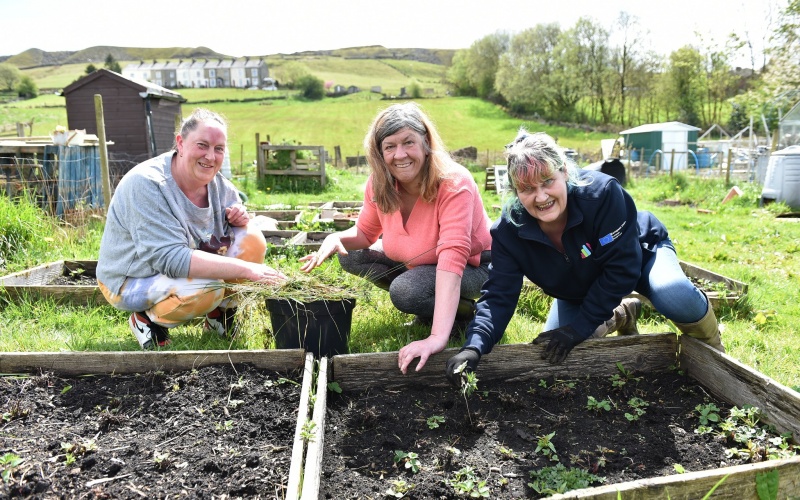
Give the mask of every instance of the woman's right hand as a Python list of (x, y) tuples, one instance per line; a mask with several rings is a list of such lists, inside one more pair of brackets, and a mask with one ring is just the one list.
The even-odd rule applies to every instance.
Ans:
[(306, 262), (301, 266), (300, 271), (309, 272), (320, 265), (331, 255), (335, 253), (346, 255), (347, 251), (341, 241), (339, 233), (332, 233), (326, 237), (317, 252), (308, 255), (299, 259), (300, 262)]

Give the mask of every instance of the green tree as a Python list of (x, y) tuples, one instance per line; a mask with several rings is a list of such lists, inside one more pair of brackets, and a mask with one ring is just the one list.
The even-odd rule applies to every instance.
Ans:
[(691, 46), (685, 46), (671, 53), (667, 70), (667, 91), (672, 97), (673, 106), (672, 111), (677, 113), (677, 120), (692, 125), (697, 125), (700, 120), (700, 110), (703, 100), (702, 94), (704, 75), (702, 70), (704, 66), (704, 58), (696, 48)]
[(108, 54), (105, 59), (104, 67), (109, 70), (118, 73), (123, 73), (119, 63), (115, 59), (112, 54)]
[(414, 81), (407, 87), (407, 92), (410, 97), (414, 99), (418, 99), (422, 97), (422, 89), (419, 83)]
[(310, 74), (310, 73), (307, 67), (298, 61), (291, 61), (275, 68), (275, 76), (289, 88), (296, 88), (300, 79)]
[[(589, 98), (590, 116), (591, 121), (596, 122), (609, 123), (612, 118), (612, 110), (615, 93), (613, 87), (609, 43), (609, 32), (596, 21), (586, 17), (582, 17), (577, 21), (575, 26), (569, 30), (561, 37), (565, 59), (566, 78), (577, 78), (582, 84), (573, 87), (571, 93), (580, 98), (583, 93)], [(584, 90), (576, 90), (582, 86)], [(565, 110), (570, 114), (572, 110)]]
[(33, 80), (30, 76), (25, 75), (21, 77), (16, 89), (17, 93), (20, 97), (29, 98), (34, 98), (39, 95), (39, 91), (37, 86)]
[(468, 76), (470, 69), (468, 65), (467, 49), (462, 49), (455, 52), (451, 65), (448, 70), (446, 78), (456, 95), (461, 96), (477, 96), (477, 89), (471, 84)]
[(508, 49), (510, 41), (510, 35), (500, 32), (482, 37), (473, 43), (466, 53), (466, 64), (468, 71), (466, 75), (471, 86), (476, 90), (477, 96), (484, 98), (490, 98), (496, 94), (495, 81), (500, 58)]
[(324, 95), (324, 81), (309, 74), (299, 78), (296, 83), (296, 88), (300, 90), (303, 97), (310, 100), (321, 100)]
[(0, 89), (9, 90), (14, 90), (19, 82), (21, 77), (21, 72), (16, 66), (6, 63), (0, 63)]
[(97, 69), (93, 64), (90, 64), (86, 66), (85, 70), (85, 74), (90, 74), (98, 70)]
[(539, 24), (516, 35), (511, 39), (508, 50), (500, 58), (495, 84), (497, 89), (513, 110), (530, 113), (546, 114), (552, 85), (551, 79), (554, 68), (553, 52), (558, 42), (561, 31), (557, 22), (548, 24)]

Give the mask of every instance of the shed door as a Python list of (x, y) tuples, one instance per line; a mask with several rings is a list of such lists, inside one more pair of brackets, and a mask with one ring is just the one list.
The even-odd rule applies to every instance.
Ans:
[[(674, 131), (662, 131), (662, 148), (664, 160), (662, 168), (669, 171), (670, 165), (676, 170), (681, 170), (686, 169), (688, 164), (687, 160), (688, 156), (688, 133), (684, 130), (678, 130)], [(673, 163), (672, 152), (675, 149), (675, 157)]]

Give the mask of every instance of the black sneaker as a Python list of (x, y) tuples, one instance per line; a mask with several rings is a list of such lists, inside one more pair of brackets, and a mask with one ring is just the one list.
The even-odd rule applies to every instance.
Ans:
[(238, 327), (234, 320), (236, 312), (236, 308), (222, 309), (218, 307), (207, 314), (204, 324), (204, 330), (216, 332), (220, 336), (224, 338), (234, 338), (238, 332)]
[(154, 349), (156, 346), (163, 347), (170, 343), (168, 329), (151, 321), (145, 312), (133, 312), (129, 319), (129, 325), (134, 335), (142, 348), (146, 350)]

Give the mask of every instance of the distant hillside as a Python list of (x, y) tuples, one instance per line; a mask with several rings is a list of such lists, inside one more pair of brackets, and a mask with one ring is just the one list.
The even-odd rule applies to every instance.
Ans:
[(22, 69), (35, 67), (74, 64), (103, 63), (110, 53), (116, 61), (193, 58), (231, 58), (205, 47), (188, 48), (182, 47), (160, 48), (135, 48), (104, 46), (96, 46), (78, 51), (70, 51), (48, 52), (33, 48), (16, 55), (8, 57), (4, 62), (13, 64)]
[[(137, 48), (105, 46), (97, 46), (77, 51), (46, 52), (35, 48), (29, 49), (19, 54), (10, 56), (0, 56), (0, 61), (12, 64), (21, 69), (72, 64), (103, 63), (110, 53), (116, 61), (157, 60), (201, 58), (229, 58), (233, 57), (218, 53), (206, 47)], [(387, 59), (410, 60), (446, 66), (450, 65), (455, 50), (449, 49), (401, 48), (387, 48), (380, 46), (365, 46), (322, 51), (305, 51), (287, 55), (283, 54), (277, 55), (291, 57), (335, 56), (350, 59)], [(271, 57), (269, 54), (262, 57)]]

